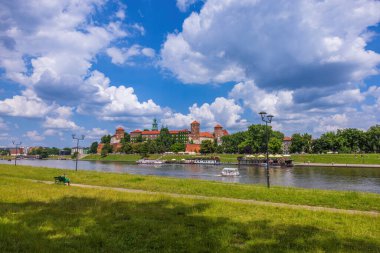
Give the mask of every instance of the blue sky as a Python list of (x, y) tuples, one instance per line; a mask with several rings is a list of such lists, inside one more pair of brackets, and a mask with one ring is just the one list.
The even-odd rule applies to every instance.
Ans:
[(168, 0), (164, 1), (145, 0), (135, 1), (107, 0), (27, 1), (1, 1), (0, 53), (0, 146), (7, 146), (17, 139), (29, 146), (39, 145), (64, 147), (73, 145), (71, 134), (85, 134), (85, 146), (122, 125), (127, 131), (149, 127), (154, 116), (162, 124), (174, 129), (188, 128), (192, 120), (200, 120), (202, 129), (209, 130), (218, 122), (231, 132), (243, 130), (251, 123), (259, 123), (258, 112), (264, 110), (275, 115), (273, 127), (289, 135), (295, 132), (308, 132), (318, 137), (322, 132), (351, 127), (365, 129), (380, 122), (380, 1), (309, 1), (305, 0), (283, 1)]

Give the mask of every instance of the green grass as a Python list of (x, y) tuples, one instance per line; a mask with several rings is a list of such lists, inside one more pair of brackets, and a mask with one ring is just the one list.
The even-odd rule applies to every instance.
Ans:
[(380, 154), (324, 154), (301, 154), (299, 155), (292, 155), (291, 157), (294, 161), (295, 162), (302, 162), (319, 163), (354, 164), (380, 164)]
[[(130, 162), (136, 162), (137, 160), (141, 159), (141, 155), (137, 154), (110, 154), (105, 157), (101, 157), (101, 155), (96, 154), (92, 154), (84, 157), (82, 160), (92, 160), (107, 161), (111, 161)], [(158, 154), (151, 154), (150, 156), (149, 154), (149, 159), (156, 159), (161, 156)]]
[(366, 210), (373, 210), (380, 211), (380, 194), (342, 191), (321, 190), (286, 187), (273, 187), (268, 190), (265, 186), (261, 185), (234, 184), (202, 180), (188, 179), (183, 179), (164, 177), (123, 174), (109, 173), (89, 171), (77, 171), (65, 170), (24, 166), (0, 165), (0, 177), (7, 178), (21, 178), (45, 180), (52, 181), (54, 176), (60, 175), (66, 173), (73, 183), (78, 183), (127, 188), (161, 192), (202, 195), (206, 196), (227, 197), (245, 199), (251, 199), (265, 201), (328, 207), (347, 209)]
[(0, 252), (380, 252), (380, 217), (319, 212), (218, 201), (168, 197), (157, 195), (152, 195), (125, 193), (108, 190), (91, 189), (34, 183), (16, 178), (6, 178), (0, 176)]

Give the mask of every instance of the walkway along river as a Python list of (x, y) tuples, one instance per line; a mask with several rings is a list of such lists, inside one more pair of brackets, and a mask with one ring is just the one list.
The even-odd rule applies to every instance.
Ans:
[[(312, 188), (342, 190), (362, 191), (380, 193), (380, 168), (365, 168), (311, 167), (275, 168), (270, 168), (270, 177), (272, 185), (285, 186), (289, 186), (305, 188)], [(164, 176), (182, 178), (188, 178), (240, 183), (249, 184), (265, 184), (265, 167), (239, 166), (240, 177), (221, 177), (220, 174), (222, 169), (227, 166), (203, 165), (190, 165), (170, 164), (148, 165), (139, 165), (120, 162), (79, 161), (77, 170), (87, 170), (135, 174)], [(75, 169), (75, 161), (67, 160), (18, 160), (17, 163), (21, 165), (26, 165), (68, 169)], [(12, 162), (4, 160), (0, 160), (0, 163), (9, 164)], [(239, 167), (230, 165), (226, 167)]]

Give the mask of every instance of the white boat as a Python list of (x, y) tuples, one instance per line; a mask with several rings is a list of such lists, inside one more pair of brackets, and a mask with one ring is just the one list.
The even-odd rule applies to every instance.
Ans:
[(165, 161), (159, 160), (155, 160), (145, 159), (141, 159), (136, 162), (139, 164), (163, 164), (164, 162)]
[(224, 168), (221, 173), (222, 176), (239, 176), (240, 174), (238, 170), (238, 168)]

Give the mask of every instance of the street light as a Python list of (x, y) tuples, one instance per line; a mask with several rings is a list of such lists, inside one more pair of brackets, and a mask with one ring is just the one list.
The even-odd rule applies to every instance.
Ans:
[(266, 167), (267, 183), (267, 187), (270, 188), (269, 171), (269, 134), (268, 123), (270, 124), (274, 116), (262, 111), (262, 112), (259, 113), (261, 117), (262, 121), (264, 121), (266, 124)]
[(18, 150), (18, 146), (22, 144), (22, 142), (19, 142), (13, 141), (11, 142), (15, 145), (16, 149), (15, 162), (15, 167), (16, 165), (17, 156)]
[(77, 140), (76, 155), (76, 162), (75, 171), (77, 171), (78, 158), (79, 154), (79, 142), (80, 140), (84, 140), (84, 137), (86, 136), (82, 135), (80, 136), (82, 137), (76, 137), (76, 135), (74, 134), (72, 134), (72, 138), (76, 140)]

